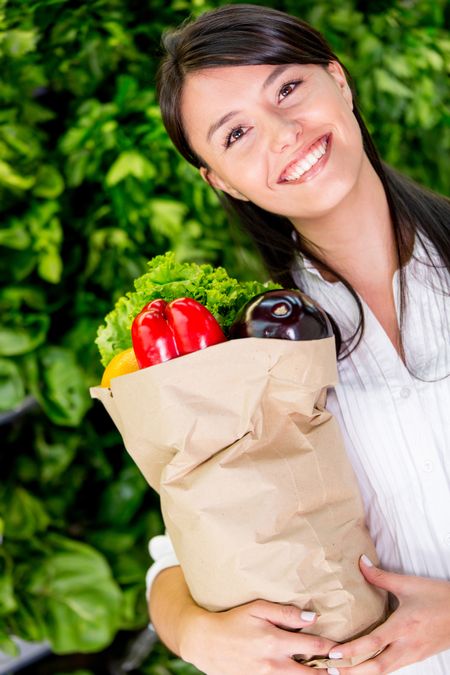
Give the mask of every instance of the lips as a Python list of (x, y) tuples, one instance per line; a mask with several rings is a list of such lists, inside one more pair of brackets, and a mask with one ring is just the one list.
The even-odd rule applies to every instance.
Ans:
[[(328, 151), (331, 140), (331, 133), (319, 137), (305, 147), (305, 145), (294, 159), (289, 162), (283, 170), (276, 183), (288, 183), (299, 182), (304, 177), (304, 181), (310, 172), (315, 174), (320, 167), (328, 157)], [(315, 172), (311, 170), (318, 166)]]

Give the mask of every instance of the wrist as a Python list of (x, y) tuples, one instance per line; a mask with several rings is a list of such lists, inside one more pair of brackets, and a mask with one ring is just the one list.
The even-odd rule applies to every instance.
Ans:
[(210, 622), (211, 613), (192, 602), (186, 605), (182, 610), (179, 623), (178, 637), (179, 655), (186, 662), (194, 664), (198, 663), (204, 648), (203, 641)]

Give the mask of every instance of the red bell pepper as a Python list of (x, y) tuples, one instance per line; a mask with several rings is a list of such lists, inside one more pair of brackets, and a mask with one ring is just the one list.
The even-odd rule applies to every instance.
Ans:
[(180, 298), (168, 303), (161, 299), (153, 301), (146, 305), (136, 317), (133, 322), (131, 331), (133, 347), (140, 368), (145, 368), (200, 349), (225, 341), (225, 336), (216, 320), (206, 307), (192, 298)]

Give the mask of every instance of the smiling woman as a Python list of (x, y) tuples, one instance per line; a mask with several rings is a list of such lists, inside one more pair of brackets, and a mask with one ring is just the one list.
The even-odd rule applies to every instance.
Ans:
[[(149, 573), (151, 616), (161, 636), (172, 649), (210, 675), (250, 673), (304, 673), (311, 669), (292, 660), (292, 654), (329, 655), (336, 663), (330, 674), (369, 675), (399, 671), (409, 675), (447, 675), (450, 671), (450, 560), (448, 553), (450, 474), (449, 462), (450, 352), (450, 202), (404, 177), (381, 160), (359, 112), (350, 76), (321, 35), (300, 19), (257, 5), (226, 5), (164, 36), (166, 52), (158, 77), (159, 102), (168, 134), (183, 156), (196, 167), (250, 234), (272, 277), (287, 287), (299, 287), (320, 303), (337, 321), (345, 342), (339, 360), (340, 383), (328, 393), (327, 407), (339, 419), (366, 508), (367, 522), (384, 570), (362, 562), (361, 570), (368, 582), (388, 590), (398, 601), (389, 619), (368, 635), (338, 647), (327, 639), (308, 636), (308, 625), (315, 621), (314, 612), (259, 601), (217, 614), (209, 613), (194, 604), (167, 538), (160, 556), (155, 542), (151, 548), (158, 561)], [(377, 650), (379, 655), (355, 667), (340, 667), (340, 658), (362, 657)]]

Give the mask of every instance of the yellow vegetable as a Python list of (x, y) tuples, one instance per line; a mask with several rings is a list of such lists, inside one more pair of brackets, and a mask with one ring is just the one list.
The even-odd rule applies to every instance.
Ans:
[(133, 348), (129, 348), (121, 352), (115, 356), (113, 358), (107, 366), (103, 374), (101, 382), (101, 387), (109, 387), (112, 378), (139, 370), (139, 366), (137, 362)]

